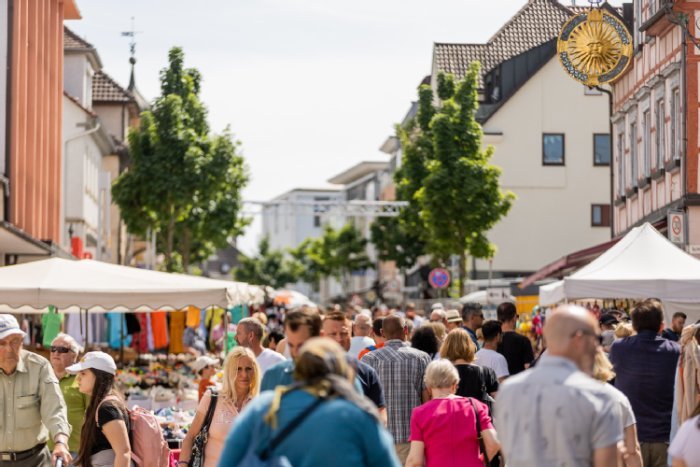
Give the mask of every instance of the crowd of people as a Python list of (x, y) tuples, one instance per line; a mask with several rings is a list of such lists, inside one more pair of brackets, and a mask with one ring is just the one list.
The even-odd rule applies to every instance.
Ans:
[[(405, 309), (301, 308), (289, 310), (268, 321), (263, 313), (241, 319), (236, 326), (235, 345), (222, 362), (201, 348), (191, 370), (199, 376), (200, 402), (179, 456), (180, 466), (284, 465), (303, 466), (588, 466), (691, 467), (700, 465), (700, 324), (685, 324), (686, 316), (677, 312), (665, 327), (663, 305), (656, 299), (641, 300), (629, 314), (612, 310), (593, 310), (567, 304), (544, 313), (535, 309), (532, 336), (517, 333), (519, 314), (515, 304), (506, 301), (497, 307), (497, 320), (486, 320), (481, 306), (474, 303), (420, 310), (409, 304)], [(49, 360), (22, 348), (24, 333), (13, 316), (0, 314), (0, 466), (50, 466), (60, 459), (65, 466), (134, 466), (132, 425), (125, 401), (115, 386), (116, 364), (108, 354), (97, 351), (84, 353), (73, 337), (59, 333), (51, 344)]]

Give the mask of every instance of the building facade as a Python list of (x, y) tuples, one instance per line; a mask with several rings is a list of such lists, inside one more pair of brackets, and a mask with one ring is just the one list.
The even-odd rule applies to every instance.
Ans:
[(0, 212), (0, 265), (28, 261), (56, 254), (65, 254), (61, 248), (62, 162), (63, 36), (63, 21), (81, 18), (74, 0), (50, 0), (39, 2), (31, 0), (0, 0), (0, 64), (2, 68), (0, 83), (3, 104), (0, 108)]
[(485, 44), (434, 44), (432, 82), (434, 86), (439, 72), (449, 72), (461, 79), (472, 61), (481, 61), (480, 106), (477, 116), (484, 130), (483, 145), (492, 145), (495, 150), (491, 163), (502, 169), (501, 189), (512, 191), (517, 197), (510, 211), (486, 236), (497, 246), (497, 253), (491, 261), (473, 260), (470, 273), (472, 279), (525, 276), (562, 255), (606, 241), (610, 238), (610, 161), (609, 102), (607, 96), (576, 83), (565, 74), (556, 57), (556, 38), (563, 23), (576, 12), (552, 0), (531, 0)]
[[(671, 240), (697, 255), (700, 247), (700, 196), (698, 192), (698, 72), (699, 56), (698, 39), (700, 32), (696, 23), (699, 18), (700, 8), (697, 3), (685, 1), (634, 0), (632, 9), (634, 17), (632, 29), (635, 43), (634, 59), (626, 72), (612, 87), (614, 99), (612, 120), (614, 157), (613, 174), (613, 219), (615, 236), (622, 236), (630, 229), (647, 221), (668, 235)], [(669, 227), (668, 220), (672, 215), (674, 219)]]

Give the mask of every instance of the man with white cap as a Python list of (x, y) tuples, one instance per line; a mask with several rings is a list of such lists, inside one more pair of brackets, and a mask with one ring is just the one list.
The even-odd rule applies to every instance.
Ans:
[[(67, 419), (66, 408), (58, 381), (51, 368), (49, 360), (21, 348), (25, 334), (20, 328), (15, 317), (7, 314), (0, 314), (0, 466), (30, 466), (49, 467), (60, 457), (66, 466), (72, 460), (67, 445), (71, 429)], [(52, 455), (46, 446), (50, 434), (55, 444)]]

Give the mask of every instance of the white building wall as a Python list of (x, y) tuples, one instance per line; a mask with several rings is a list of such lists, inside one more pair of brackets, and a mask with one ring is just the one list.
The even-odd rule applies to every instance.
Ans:
[(89, 244), (95, 245), (99, 220), (98, 189), (102, 163), (102, 154), (100, 148), (91, 136), (76, 137), (86, 132), (85, 127), (77, 124), (85, 124), (88, 119), (85, 111), (64, 95), (63, 103), (64, 179), (64, 210), (62, 232), (62, 245), (70, 251), (70, 239), (68, 235), (68, 228), (72, 223), (74, 235), (82, 238), (85, 246)]
[(108, 105), (101, 104), (93, 106), (93, 111), (99, 115), (102, 124), (107, 131), (121, 141), (126, 141), (129, 127), (128, 113), (126, 106), (118, 105)]
[[(591, 204), (610, 204), (610, 166), (594, 166), (593, 134), (609, 134), (608, 95), (585, 95), (583, 86), (567, 77), (555, 56), (516, 92), (483, 127), (486, 133), (503, 133), (499, 136), (485, 136), (484, 143), (495, 147), (492, 163), (502, 168), (501, 185), (503, 190), (511, 190), (517, 197), (508, 215), (488, 233), (488, 237), (499, 249), (493, 261), (493, 271), (534, 271), (546, 264), (572, 252), (610, 240), (610, 227), (591, 227)], [(543, 166), (543, 133), (565, 133), (565, 166)], [(487, 271), (490, 265), (485, 261), (477, 261), (477, 270)]]
[(67, 93), (76, 98), (85, 108), (92, 109), (92, 78), (95, 72), (85, 54), (71, 54), (69, 55), (64, 55), (64, 89)]

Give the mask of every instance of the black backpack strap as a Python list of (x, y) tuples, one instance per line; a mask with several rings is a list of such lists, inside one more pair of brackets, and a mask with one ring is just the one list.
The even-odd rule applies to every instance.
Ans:
[(319, 396), (311, 405), (295, 418), (277, 434), (272, 439), (260, 455), (261, 460), (267, 460), (278, 445), (302, 423), (307, 417), (313, 413), (318, 406), (325, 400)]

